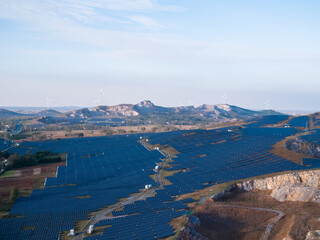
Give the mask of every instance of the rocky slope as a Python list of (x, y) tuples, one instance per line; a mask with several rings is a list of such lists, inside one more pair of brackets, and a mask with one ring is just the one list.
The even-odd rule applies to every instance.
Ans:
[(91, 111), (87, 108), (81, 108), (83, 109), (74, 110), (70, 112), (64, 114), (65, 117), (72, 118), (89, 118), (94, 116)]
[(320, 146), (311, 142), (310, 142), (298, 137), (298, 138), (288, 140), (286, 143), (286, 148), (291, 151), (302, 154), (309, 155), (316, 158), (320, 158)]
[(209, 119), (238, 120), (246, 120), (252, 118), (266, 115), (271, 114), (281, 114), (274, 111), (271, 111), (268, 113), (264, 111), (254, 111), (226, 104), (210, 105), (205, 104), (198, 107), (190, 106), (171, 107), (167, 107), (157, 106), (148, 100), (144, 100), (139, 103), (134, 105), (130, 104), (123, 104), (112, 106), (98, 106), (94, 108), (90, 109), (86, 108), (72, 111), (65, 114), (66, 117), (75, 118), (105, 117), (129, 117), (142, 115), (143, 116), (157, 115), (161, 117), (170, 115), (181, 116), (185, 115), (197, 117), (204, 117)]
[(312, 231), (308, 232), (308, 233), (305, 240), (320, 240), (320, 230), (314, 230), (316, 231)]
[(286, 201), (314, 202), (320, 203), (320, 170), (314, 170), (312, 171), (295, 172), (261, 179), (254, 179), (250, 180), (240, 183), (236, 184), (239, 188), (246, 191), (250, 191), (254, 189), (263, 190), (272, 190), (271, 197), (281, 202)]
[(190, 216), (186, 224), (181, 232), (176, 239), (177, 240), (207, 240), (209, 239), (196, 232), (195, 227), (199, 226), (200, 225), (200, 221), (198, 217), (194, 216)]

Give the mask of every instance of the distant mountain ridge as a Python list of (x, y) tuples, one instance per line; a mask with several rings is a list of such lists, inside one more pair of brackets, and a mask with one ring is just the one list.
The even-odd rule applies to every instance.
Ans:
[(25, 115), (16, 112), (10, 111), (6, 109), (2, 108), (0, 108), (0, 117), (6, 118), (15, 117), (20, 117)]
[(283, 114), (272, 110), (255, 111), (232, 105), (224, 104), (218, 104), (214, 105), (204, 104), (197, 107), (191, 106), (168, 107), (158, 106), (153, 103), (149, 100), (145, 100), (135, 104), (120, 104), (112, 106), (98, 106), (91, 108), (82, 108), (62, 113), (52, 109), (47, 109), (26, 114), (18, 113), (4, 109), (0, 109), (0, 117), (8, 118), (13, 117), (21, 117), (25, 116), (39, 118), (38, 122), (47, 123), (56, 123), (76, 119), (81, 119), (85, 120), (96, 119), (106, 120), (109, 119), (121, 119), (125, 120), (130, 119), (139, 119), (137, 122), (146, 121), (151, 120), (155, 122), (160, 119), (158, 122), (165, 123), (171, 121), (178, 123), (185, 122), (187, 118), (189, 122), (206, 121), (233, 121), (246, 120), (267, 115), (281, 115)]
[(124, 118), (140, 116), (149, 116), (154, 115), (165, 116), (170, 114), (178, 116), (179, 115), (188, 115), (202, 117), (210, 119), (219, 119), (223, 120), (230, 119), (238, 119), (243, 120), (248, 119), (253, 117), (257, 117), (267, 115), (279, 115), (283, 114), (272, 110), (264, 111), (258, 111), (250, 110), (235, 106), (226, 104), (222, 104), (212, 105), (204, 104), (197, 107), (191, 106), (167, 107), (158, 106), (154, 104), (148, 100), (144, 100), (135, 105), (131, 104), (121, 104), (113, 106), (99, 106), (92, 108), (83, 108), (75, 110), (62, 114), (63, 117), (70, 118)]
[(52, 109), (45, 109), (47, 110), (42, 110), (35, 113), (34, 114), (42, 117), (43, 116), (56, 116), (62, 113)]

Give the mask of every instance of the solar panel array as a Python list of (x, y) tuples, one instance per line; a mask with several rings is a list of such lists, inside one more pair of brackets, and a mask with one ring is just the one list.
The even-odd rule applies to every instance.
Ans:
[[(138, 136), (131, 136), (103, 137), (90, 139), (86, 138), (64, 139), (60, 141), (30, 142), (21, 144), (21, 148), (16, 148), (20, 152), (26, 152), (28, 149), (34, 152), (47, 149), (56, 152), (64, 152), (68, 153), (67, 160), (67, 166), (58, 168), (57, 177), (51, 178), (47, 178), (44, 189), (38, 190), (33, 190), (30, 197), (18, 198), (10, 212), (11, 215), (19, 215), (27, 217), (13, 218), (8, 221), (1, 221), (1, 225), (6, 229), (15, 226), (14, 222), (17, 221), (22, 225), (12, 232), (1, 229), (0, 236), (1, 239), (19, 239), (22, 234), (24, 239), (57, 239), (61, 231), (74, 228), (74, 224), (76, 220), (88, 219), (88, 212), (97, 211), (105, 206), (117, 203), (119, 198), (126, 198), (132, 193), (138, 192), (146, 184), (157, 184), (148, 176), (154, 173), (153, 169), (157, 162), (160, 162), (163, 155), (157, 151), (149, 151), (137, 142)], [(28, 231), (27, 238), (23, 229), (30, 226), (34, 226), (34, 230)]]
[[(248, 127), (260, 127), (264, 125), (266, 125), (275, 124), (286, 120), (290, 117), (287, 115), (268, 115), (266, 116), (265, 116), (255, 119), (253, 123), (249, 124)], [(253, 120), (249, 120), (250, 123)]]
[(0, 139), (0, 151), (2, 151), (8, 148), (12, 145), (12, 142), (8, 140)]
[(320, 126), (320, 118), (319, 117), (320, 113), (316, 113), (315, 112), (314, 117), (312, 117), (313, 124), (315, 127)]
[[(152, 169), (164, 156), (158, 151), (149, 151), (137, 142), (140, 135), (65, 139), (40, 142), (27, 142), (12, 151), (23, 153), (30, 149), (33, 153), (40, 150), (48, 150), (67, 153), (67, 166), (59, 167), (56, 178), (47, 178), (44, 189), (33, 191), (30, 197), (18, 198), (9, 214), (22, 216), (20, 217), (0, 220), (0, 239), (58, 239), (60, 232), (74, 228), (75, 221), (88, 219), (88, 213), (100, 210), (104, 207), (118, 202), (118, 198), (126, 198), (132, 193), (136, 193), (147, 184), (157, 184), (148, 176), (154, 173)], [(193, 200), (175, 201), (174, 196), (195, 191), (206, 187), (225, 182), (259, 175), (288, 170), (298, 170), (316, 167), (317, 162), (310, 160), (307, 166), (298, 165), (270, 153), (271, 146), (295, 132), (294, 128), (260, 128), (249, 127), (229, 132), (228, 128), (213, 130), (180, 131), (155, 134), (148, 134), (149, 142), (172, 146), (179, 152), (167, 171), (179, 171), (166, 179), (173, 183), (160, 190), (156, 190), (156, 195), (145, 200), (137, 201), (113, 213), (114, 218), (100, 221), (96, 226), (108, 226), (101, 235), (85, 238), (87, 239), (158, 239), (173, 235), (173, 230), (169, 224), (172, 219), (184, 215), (187, 208), (185, 204)]]
[[(247, 128), (240, 131), (241, 135), (239, 138), (239, 131), (228, 133), (226, 129), (207, 131), (198, 131), (194, 134), (184, 135), (177, 135), (168, 141), (164, 134), (155, 136), (151, 140), (152, 143), (158, 142), (172, 146), (180, 152), (172, 164), (171, 171), (184, 170), (166, 178), (173, 184), (165, 187), (171, 196), (182, 194), (189, 193), (207, 186), (244, 178), (260, 175), (289, 170), (301, 170), (309, 167), (299, 165), (270, 153), (272, 145), (295, 132), (293, 128)], [(219, 143), (223, 140), (227, 141)]]
[(320, 129), (316, 129), (318, 130), (312, 130), (308, 135), (304, 135), (300, 136), (302, 138), (313, 143), (318, 144), (320, 145)]
[(289, 121), (289, 125), (293, 127), (305, 127), (309, 125), (309, 117), (307, 116), (302, 116), (293, 118)]

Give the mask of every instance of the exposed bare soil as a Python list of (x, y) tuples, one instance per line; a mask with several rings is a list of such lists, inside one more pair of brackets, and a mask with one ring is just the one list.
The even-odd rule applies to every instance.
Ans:
[(302, 134), (297, 134), (295, 135), (289, 136), (281, 141), (272, 146), (273, 149), (270, 152), (281, 157), (296, 163), (298, 164), (302, 164), (303, 160), (303, 158), (307, 158), (311, 156), (294, 152), (293, 152), (287, 149), (286, 146), (286, 142), (290, 140), (294, 139), (300, 135)]
[[(59, 163), (46, 164), (35, 166), (22, 168), (17, 170), (13, 170), (16, 172), (12, 176), (6, 177), (0, 177), (0, 212), (5, 210), (2, 209), (8, 204), (8, 198), (12, 187), (17, 187), (19, 190), (21, 196), (29, 195), (33, 189), (38, 188), (42, 188), (46, 177), (55, 177), (58, 166), (64, 166), (66, 162), (61, 162)], [(2, 212), (0, 217), (6, 214)]]
[(270, 191), (257, 191), (245, 192), (238, 190), (215, 202), (211, 199), (206, 200), (205, 204), (194, 207), (194, 214), (200, 218), (201, 225), (195, 229), (201, 234), (211, 239), (231, 240), (235, 239), (244, 240), (257, 240), (262, 238), (267, 224), (278, 215), (272, 212), (252, 210), (246, 208), (224, 207), (219, 207), (219, 205), (224, 204), (258, 208), (273, 209), (283, 212), (285, 215), (272, 229), (268, 239), (271, 240), (277, 240), (286, 238), (296, 240), (304, 240), (308, 231), (320, 229), (320, 222), (318, 222), (320, 215), (320, 205), (316, 203), (284, 202), (278, 202), (269, 196)]

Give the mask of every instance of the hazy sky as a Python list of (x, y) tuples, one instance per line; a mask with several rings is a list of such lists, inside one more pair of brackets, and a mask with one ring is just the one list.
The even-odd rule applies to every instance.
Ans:
[(223, 102), (223, 95), (227, 95), (227, 103), (255, 109), (265, 108), (265, 103), (269, 99), (269, 107), (276, 109), (297, 109), (320, 110), (320, 0), (270, 0), (266, 1), (226, 0), (50, 0), (0, 0), (0, 106), (46, 106), (46, 98), (51, 99), (50, 105), (55, 106), (71, 105), (84, 106), (93, 106), (99, 98), (101, 88), (104, 93), (102, 104), (109, 105), (124, 103), (136, 103), (141, 100), (148, 99), (159, 105), (169, 106), (186, 105), (215, 104)]

